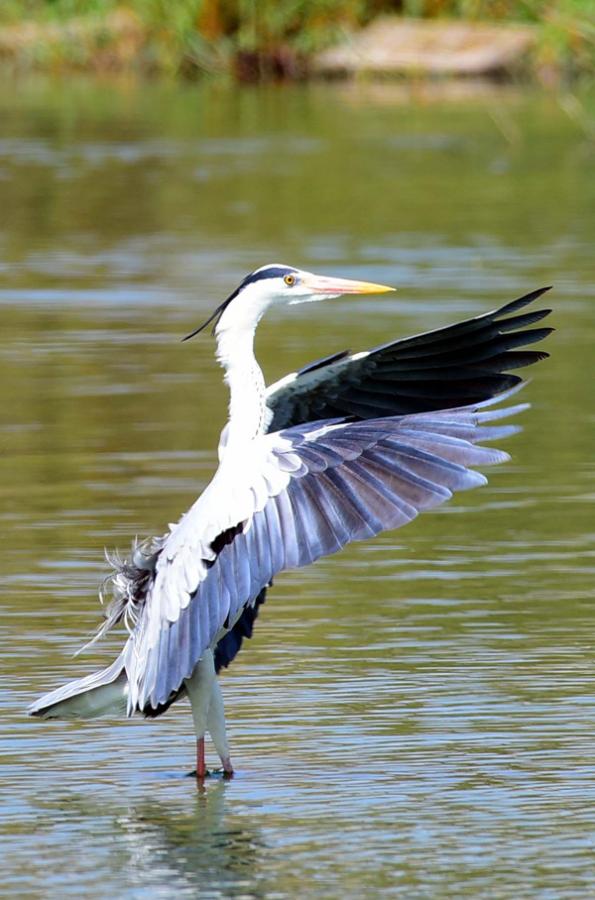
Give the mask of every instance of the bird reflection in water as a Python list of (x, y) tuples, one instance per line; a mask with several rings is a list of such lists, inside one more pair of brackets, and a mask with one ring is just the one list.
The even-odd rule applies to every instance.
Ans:
[(226, 795), (226, 783), (222, 780), (212, 780), (206, 785), (200, 785), (194, 800), (183, 805), (151, 801), (133, 804), (116, 818), (117, 829), (122, 835), (122, 848), (127, 850), (129, 857), (126, 867), (134, 887), (147, 888), (165, 884), (176, 892), (191, 889), (220, 891), (232, 896), (238, 891), (245, 893), (253, 879), (259, 857), (264, 849), (264, 843), (254, 828), (246, 826), (246, 822), (230, 809)]

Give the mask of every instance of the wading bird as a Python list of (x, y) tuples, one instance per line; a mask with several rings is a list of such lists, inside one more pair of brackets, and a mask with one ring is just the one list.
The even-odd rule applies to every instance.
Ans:
[(136, 545), (127, 561), (114, 560), (110, 578), (113, 597), (97, 637), (122, 620), (130, 633), (122, 651), (112, 665), (42, 696), (29, 710), (42, 718), (85, 718), (122, 711), (156, 717), (182, 696), (189, 695), (197, 743), (197, 778), (206, 776), (204, 738), (209, 731), (226, 775), (232, 772), (218, 672), (233, 659), (252, 626), (273, 577), (282, 570), (303, 566), (348, 544), (403, 525), (425, 510), (442, 504), (455, 492), (484, 484), (487, 479), (472, 468), (506, 461), (507, 453), (479, 445), (480, 441), (504, 438), (518, 430), (516, 426), (486, 424), (523, 410), (526, 404), (495, 410), (494, 403), (512, 395), (523, 381), (508, 372), (546, 357), (546, 352), (518, 348), (545, 338), (552, 328), (526, 328), (544, 318), (551, 310), (521, 311), (548, 289), (537, 290), (497, 310), (439, 330), (396, 341), (359, 354), (337, 353), (290, 375), (267, 390), (252, 348), (256, 326), (269, 306), (322, 300), (348, 294), (374, 294), (393, 290), (382, 285), (321, 276), (284, 265), (267, 265), (250, 274), (190, 338), (212, 323), (218, 354), (230, 392), (229, 419), (221, 437), (218, 470), (200, 497), (167, 535)]

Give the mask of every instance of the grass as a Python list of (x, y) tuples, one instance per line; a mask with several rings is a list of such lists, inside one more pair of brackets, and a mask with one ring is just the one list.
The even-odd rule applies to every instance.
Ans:
[(306, 72), (308, 56), (336, 40), (344, 32), (367, 23), (379, 13), (392, 12), (414, 17), (534, 23), (540, 37), (531, 63), (535, 73), (557, 81), (595, 72), (595, 0), (399, 0), (193, 0), (126, 0), (125, 4), (110, 0), (4, 0), (0, 6), (0, 55), (20, 68), (131, 68), (190, 76), (203, 71), (233, 71), (240, 79), (273, 76), (300, 76)]

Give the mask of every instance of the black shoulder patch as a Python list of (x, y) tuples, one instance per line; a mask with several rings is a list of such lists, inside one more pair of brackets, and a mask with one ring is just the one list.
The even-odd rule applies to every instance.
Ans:
[(234, 538), (239, 534), (243, 532), (243, 523), (240, 523), (229, 528), (219, 534), (210, 545), (215, 554), (219, 554), (226, 545), (231, 544)]
[(206, 563), (207, 568), (210, 568), (215, 562), (217, 557), (226, 546), (232, 543), (236, 536), (243, 532), (244, 523), (242, 522), (223, 531), (211, 542), (210, 547), (216, 556), (211, 560), (207, 560)]

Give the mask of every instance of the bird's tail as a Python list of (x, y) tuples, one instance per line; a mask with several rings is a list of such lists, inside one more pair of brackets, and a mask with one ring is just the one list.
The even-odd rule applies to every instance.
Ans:
[(46, 719), (53, 718), (93, 718), (98, 716), (125, 712), (128, 692), (128, 682), (124, 666), (123, 653), (109, 667), (77, 680), (71, 682), (51, 692), (44, 695), (28, 708), (30, 715)]

